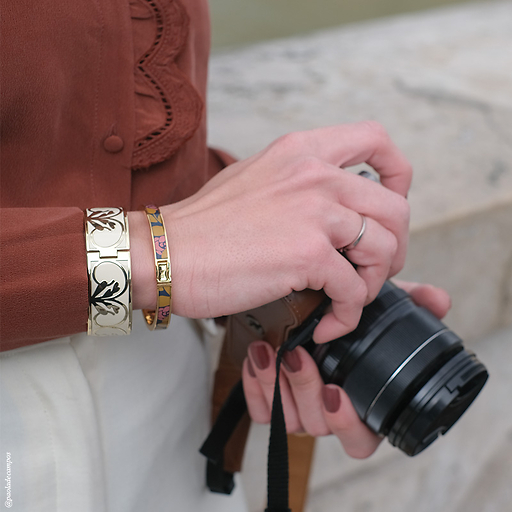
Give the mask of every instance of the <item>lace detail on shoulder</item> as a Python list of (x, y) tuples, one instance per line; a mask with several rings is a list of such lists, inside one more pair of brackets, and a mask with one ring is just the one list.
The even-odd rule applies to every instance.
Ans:
[(135, 69), (135, 99), (136, 131), (132, 165), (132, 169), (141, 169), (170, 158), (185, 141), (192, 137), (200, 124), (203, 107), (203, 103), (198, 93), (187, 77), (177, 66), (176, 60), (184, 48), (188, 36), (189, 18), (183, 6), (176, 0), (130, 0), (130, 8), (134, 31)]

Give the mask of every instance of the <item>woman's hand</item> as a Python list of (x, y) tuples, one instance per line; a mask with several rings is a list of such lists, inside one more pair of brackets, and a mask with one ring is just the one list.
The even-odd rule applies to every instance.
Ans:
[[(306, 432), (312, 436), (337, 435), (348, 455), (357, 458), (364, 458), (369, 456), (375, 451), (382, 439), (371, 431), (359, 418), (344, 390), (335, 384), (324, 385), (314, 361), (304, 348), (298, 346), (294, 351), (285, 353), (280, 380), (283, 408), (288, 432)], [(269, 344), (258, 340), (249, 346), (249, 357), (245, 359), (243, 366), (243, 384), (249, 412), (254, 422), (266, 424), (270, 422), (275, 376), (275, 364), (276, 354)], [(398, 281), (395, 283), (410, 294), (417, 305), (428, 308), (432, 313), (441, 318), (446, 314), (450, 306), (450, 298), (444, 290), (428, 285)]]
[[(244, 311), (286, 296), (293, 290), (322, 289), (332, 298), (333, 310), (322, 319), (314, 334), (315, 342), (325, 342), (352, 331), (358, 323), (363, 306), (373, 300), (386, 279), (400, 270), (404, 262), (408, 238), (409, 207), (405, 198), (411, 181), (411, 167), (380, 125), (371, 121), (352, 125), (343, 125), (290, 134), (279, 139), (257, 155), (229, 166), (210, 181), (196, 194), (179, 203), (161, 208), (166, 224), (171, 255), (173, 288), (173, 312), (188, 317), (213, 317)], [(357, 164), (365, 161), (381, 175), (381, 185), (339, 168)], [(367, 218), (366, 230), (358, 246), (347, 253), (349, 262), (336, 250), (352, 243), (361, 229), (361, 214)], [(359, 266), (354, 271), (351, 261)]]

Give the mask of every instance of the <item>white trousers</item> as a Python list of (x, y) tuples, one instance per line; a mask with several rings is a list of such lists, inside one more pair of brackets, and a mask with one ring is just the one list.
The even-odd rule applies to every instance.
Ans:
[(244, 512), (246, 507), (239, 484), (232, 496), (211, 494), (205, 487), (205, 459), (197, 452), (209, 429), (210, 366), (208, 351), (191, 321), (173, 316), (169, 330), (149, 332), (139, 312), (134, 312), (134, 332), (127, 337), (95, 338), (82, 334), (2, 353), (0, 357), (1, 412), (0, 435), (2, 476), (9, 460), (9, 478), (0, 501), (2, 508), (10, 491), (12, 510), (33, 512)]

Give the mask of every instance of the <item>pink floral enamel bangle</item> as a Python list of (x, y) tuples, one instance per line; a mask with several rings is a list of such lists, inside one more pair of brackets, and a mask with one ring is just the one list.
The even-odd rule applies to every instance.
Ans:
[(164, 222), (161, 214), (159, 208), (153, 205), (148, 205), (145, 209), (149, 223), (154, 249), (154, 254), (157, 289), (157, 307), (156, 311), (143, 309), (143, 315), (150, 330), (167, 328), (170, 321), (172, 306), (171, 281), (171, 265)]

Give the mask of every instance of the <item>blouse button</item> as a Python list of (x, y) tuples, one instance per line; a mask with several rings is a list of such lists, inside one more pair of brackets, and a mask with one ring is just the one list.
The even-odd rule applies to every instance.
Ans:
[(123, 149), (124, 145), (124, 142), (122, 138), (116, 135), (111, 135), (105, 139), (103, 143), (104, 149), (109, 152), (111, 153), (115, 153), (119, 152)]

